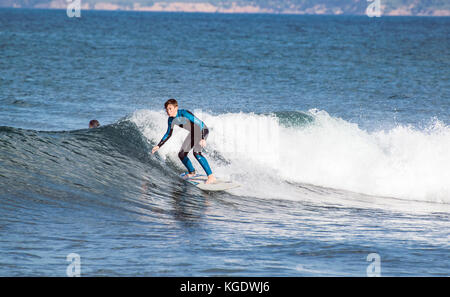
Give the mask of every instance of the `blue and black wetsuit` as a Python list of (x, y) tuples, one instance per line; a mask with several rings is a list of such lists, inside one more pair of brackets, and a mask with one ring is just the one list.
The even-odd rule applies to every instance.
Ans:
[(190, 150), (193, 148), (193, 154), (207, 174), (208, 175), (213, 174), (206, 159), (201, 152), (202, 148), (199, 142), (203, 139), (207, 139), (209, 131), (206, 125), (199, 119), (193, 115), (189, 110), (179, 109), (176, 116), (168, 118), (168, 127), (167, 131), (161, 140), (158, 145), (160, 147), (171, 137), (174, 126), (177, 125), (189, 131), (189, 135), (185, 139), (178, 155), (183, 164), (184, 164), (190, 173), (193, 173), (195, 170), (190, 160), (187, 156)]

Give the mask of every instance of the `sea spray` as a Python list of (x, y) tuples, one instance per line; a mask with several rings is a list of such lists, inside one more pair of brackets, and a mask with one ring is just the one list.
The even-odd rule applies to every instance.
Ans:
[[(291, 113), (290, 117), (278, 114), (230, 113), (215, 115), (203, 112), (200, 118), (207, 124), (211, 131), (206, 150), (216, 152), (226, 163), (220, 162), (214, 157), (209, 161), (218, 173), (230, 178), (238, 178), (246, 187), (240, 190), (242, 194), (249, 195), (256, 194), (271, 198), (293, 194), (287, 183), (309, 184), (371, 195), (450, 204), (450, 127), (435, 119), (428, 127), (422, 129), (399, 125), (392, 129), (369, 132), (360, 128), (357, 124), (330, 115), (325, 111), (312, 109), (304, 113), (299, 112)], [(135, 122), (149, 142), (157, 143), (167, 128), (167, 116), (162, 112), (147, 110), (139, 110), (130, 117)], [(177, 163), (177, 153), (186, 133), (181, 128), (161, 150), (161, 156)]]

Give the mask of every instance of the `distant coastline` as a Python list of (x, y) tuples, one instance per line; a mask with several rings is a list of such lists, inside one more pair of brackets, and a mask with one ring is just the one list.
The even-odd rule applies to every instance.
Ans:
[[(231, 1), (228, 5), (220, 6), (207, 2), (154, 2), (150, 5), (145, 5), (135, 2), (128, 5), (111, 3), (106, 0), (101, 2), (94, 3), (93, 2), (80, 0), (80, 10), (132, 11), (167, 12), (227, 13), (231, 14), (236, 13), (246, 14), (245, 13), (291, 14), (300, 15), (365, 15), (365, 10), (371, 2), (355, 0), (355, 6), (343, 5), (343, 9), (337, 6), (330, 7), (325, 4), (320, 4), (299, 6), (292, 5), (288, 8), (284, 7), (262, 7), (252, 4), (246, 5)], [(384, 1), (381, 1), (380, 10), (382, 16), (450, 16), (450, 9), (442, 8), (421, 8), (417, 7), (419, 1), (416, 1), (412, 4), (393, 7), (387, 7), (383, 5)], [(69, 4), (64, 0), (23, 1), (19, 0), (0, 0), (0, 7), (21, 8), (60, 9), (67, 9)]]

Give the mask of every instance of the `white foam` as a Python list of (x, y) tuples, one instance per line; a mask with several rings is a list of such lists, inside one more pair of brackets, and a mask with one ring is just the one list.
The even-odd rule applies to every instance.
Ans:
[[(420, 130), (412, 127), (400, 126), (388, 131), (368, 132), (359, 128), (356, 124), (332, 117), (324, 111), (312, 110), (307, 112), (315, 118), (313, 123), (299, 127), (287, 127), (280, 125), (276, 116), (247, 113), (234, 113), (215, 115), (195, 111), (193, 112), (209, 126), (210, 134), (207, 143), (207, 155), (217, 152), (229, 163), (225, 164), (218, 159), (208, 158), (214, 172), (222, 177), (237, 180), (245, 186), (232, 191), (242, 195), (275, 198), (291, 197), (298, 191), (285, 182), (310, 184), (372, 195), (431, 202), (450, 203), (450, 127), (436, 120), (426, 129)], [(167, 117), (166, 113), (147, 110), (141, 110), (134, 113), (131, 118), (140, 129), (145, 137), (154, 144), (158, 143), (167, 128)], [(174, 160), (183, 169), (177, 158), (178, 150), (187, 134), (185, 130), (176, 128), (171, 139), (160, 150), (160, 156)], [(198, 164), (194, 164), (196, 168), (201, 170)]]
[(301, 129), (287, 129), (281, 135), (290, 135), (282, 140), (285, 141), (286, 157), (280, 165), (287, 170), (283, 171), (284, 178), (307, 183), (373, 195), (393, 197), (416, 200), (450, 203), (450, 128), (437, 121), (425, 130), (421, 131), (410, 127), (400, 126), (388, 131), (381, 131), (370, 133), (360, 129), (357, 125), (330, 116), (324, 111), (310, 110), (315, 118), (315, 124)]

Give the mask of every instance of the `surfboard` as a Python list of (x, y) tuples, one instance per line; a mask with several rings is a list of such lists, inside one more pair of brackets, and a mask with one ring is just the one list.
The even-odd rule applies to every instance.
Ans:
[(209, 184), (205, 184), (206, 179), (207, 181), (207, 176), (203, 174), (196, 174), (195, 176), (191, 177), (186, 177), (187, 173), (183, 173), (179, 176), (182, 178), (187, 182), (197, 187), (202, 190), (209, 191), (223, 191), (235, 188), (241, 186), (238, 184), (234, 183), (230, 181), (226, 181), (218, 179), (217, 180), (216, 182)]

